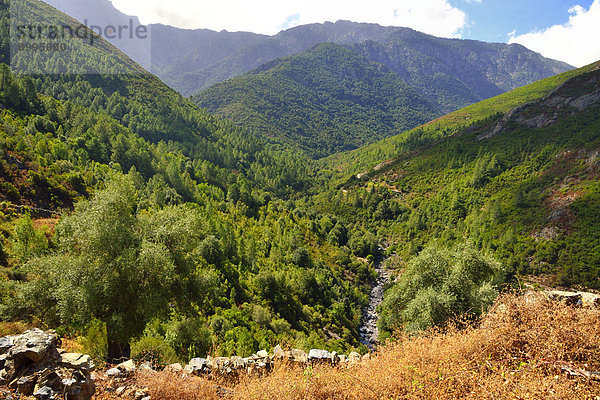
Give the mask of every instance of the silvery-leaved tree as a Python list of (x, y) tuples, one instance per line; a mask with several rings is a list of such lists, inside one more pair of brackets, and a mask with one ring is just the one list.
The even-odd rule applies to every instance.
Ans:
[(175, 267), (169, 250), (164, 243), (147, 237), (142, 230), (138, 218), (136, 191), (128, 175), (114, 178), (90, 200), (79, 202), (73, 215), (63, 218), (57, 227), (58, 251), (50, 255), (33, 259), (29, 264), (29, 283), (22, 288), (42, 317), (53, 314), (63, 323), (79, 324), (84, 327), (93, 317), (106, 323), (109, 362), (129, 357), (129, 338), (141, 333), (149, 320), (167, 307), (170, 296), (170, 288), (175, 277)]

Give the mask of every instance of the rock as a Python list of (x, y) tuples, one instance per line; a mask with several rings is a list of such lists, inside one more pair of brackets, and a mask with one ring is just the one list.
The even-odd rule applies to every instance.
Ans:
[(54, 392), (51, 388), (47, 386), (43, 386), (43, 387), (37, 390), (33, 395), (36, 399), (41, 400), (49, 400), (54, 399)]
[(217, 371), (221, 371), (221, 372), (229, 365), (230, 361), (230, 359), (225, 357), (215, 357), (217, 358), (208, 357), (207, 359), (208, 365), (213, 372)]
[(245, 367), (244, 359), (241, 357), (236, 356), (232, 356), (231, 359), (232, 368), (236, 369), (240, 369)]
[(297, 349), (293, 349), (291, 352), (292, 359), (294, 362), (303, 363), (307, 363), (308, 361), (308, 355), (304, 351)]
[(268, 352), (264, 350), (261, 350), (257, 353), (258, 357), (263, 358), (268, 358), (269, 356)]
[(361, 360), (361, 356), (359, 353), (355, 352), (351, 352), (348, 357), (349, 362), (352, 364), (354, 364), (360, 361)]
[(50, 352), (50, 348), (55, 350), (58, 342), (58, 337), (52, 332), (47, 333), (39, 329), (33, 329), (13, 338), (13, 344), (8, 353), (8, 357), (16, 361), (27, 359), (36, 363), (40, 363)]
[(134, 398), (136, 400), (142, 400), (142, 399), (147, 397), (148, 395), (148, 390), (146, 389), (142, 389), (144, 390), (137, 389), (136, 391), (135, 389)]
[(557, 291), (549, 291), (545, 293), (550, 300), (558, 301), (565, 305), (582, 305), (582, 298), (581, 294), (573, 292)]
[(90, 356), (77, 353), (64, 353), (60, 355), (60, 364), (69, 368), (78, 369), (91, 372), (95, 369), (95, 365), (92, 361)]
[(184, 371), (182, 366), (178, 363), (177, 363), (166, 366), (164, 369), (164, 371), (175, 373), (180, 373)]
[(191, 360), (185, 368), (184, 371), (187, 374), (200, 374), (210, 372), (210, 369), (206, 358), (195, 358)]
[(15, 379), (14, 381), (10, 383), (9, 388), (16, 390), (22, 395), (29, 396), (33, 394), (35, 386), (37, 380), (37, 376), (33, 375), (29, 375), (31, 376), (26, 376)]
[(312, 362), (319, 361), (331, 361), (332, 359), (332, 354), (325, 350), (315, 349), (311, 349), (308, 355), (308, 361)]
[(35, 391), (45, 386), (52, 388), (57, 391), (61, 390), (63, 386), (61, 377), (59, 376), (57, 372), (50, 369), (44, 369), (39, 375), (37, 380), (36, 385)]
[(81, 370), (76, 370), (71, 374), (71, 378), (65, 379), (62, 382), (64, 386), (62, 393), (66, 394), (65, 398), (69, 400), (87, 400), (91, 398), (95, 391), (95, 385), (89, 374), (84, 374)]
[(130, 374), (136, 371), (136, 366), (133, 360), (128, 360), (126, 361), (121, 363), (116, 366), (118, 369), (127, 374)]
[(140, 365), (139, 370), (149, 372), (156, 372), (153, 366), (150, 362), (146, 361)]
[(582, 305), (583, 307), (594, 308), (600, 308), (600, 295), (598, 295), (591, 293), (581, 293), (582, 299)]
[(124, 386), (117, 388), (115, 392), (118, 396), (121, 396), (123, 393), (127, 388)]
[(284, 358), (284, 350), (280, 347), (282, 346), (278, 345), (274, 348), (274, 355), (275, 359), (279, 359)]
[(8, 336), (0, 338), (0, 354), (4, 355), (5, 354), (13, 347), (14, 343), (14, 336)]
[(106, 375), (109, 377), (117, 377), (122, 375), (123, 373), (122, 371), (117, 368), (112, 368), (108, 370), (107, 369)]
[(331, 353), (331, 360), (333, 364), (338, 364), (340, 360), (340, 358), (338, 354), (335, 351)]

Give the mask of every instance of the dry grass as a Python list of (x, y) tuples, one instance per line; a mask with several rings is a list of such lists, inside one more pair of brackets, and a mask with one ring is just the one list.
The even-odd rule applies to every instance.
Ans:
[(20, 322), (0, 322), (0, 337), (23, 334), (21, 333), (25, 332), (29, 328), (27, 324)]
[[(561, 366), (568, 365), (590, 371), (600, 371), (600, 311), (567, 307), (535, 296), (505, 295), (477, 327), (465, 330), (451, 329), (445, 332), (431, 332), (419, 337), (400, 336), (395, 343), (383, 347), (372, 359), (352, 368), (329, 368), (324, 366), (302, 370), (280, 367), (267, 377), (246, 378), (231, 387), (234, 392), (225, 398), (282, 400), (287, 399), (561, 399), (600, 399), (600, 382), (577, 377), (572, 379), (562, 372)], [(192, 378), (185, 381), (171, 375), (161, 373), (139, 377), (138, 384), (147, 386), (154, 400), (182, 400), (223, 398), (216, 386), (220, 383), (200, 378)]]

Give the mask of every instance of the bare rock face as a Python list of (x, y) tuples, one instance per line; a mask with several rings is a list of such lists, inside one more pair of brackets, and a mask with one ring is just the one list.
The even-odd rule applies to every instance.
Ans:
[(477, 136), (476, 141), (489, 139), (502, 132), (509, 127), (509, 123), (513, 122), (533, 129), (542, 128), (555, 124), (560, 117), (566, 115), (574, 115), (587, 110), (600, 102), (600, 70), (596, 70), (569, 80), (564, 83), (540, 100), (519, 106), (509, 111), (497, 124), (493, 130)]
[(53, 399), (56, 393), (65, 394), (69, 400), (90, 400), (95, 391), (95, 386), (90, 374), (94, 369), (94, 365), (89, 356), (76, 353), (60, 353), (57, 347), (60, 342), (54, 331), (46, 332), (38, 329), (34, 329), (18, 335), (0, 338), (0, 384), (7, 385), (18, 393), (27, 396), (33, 395), (39, 399)]

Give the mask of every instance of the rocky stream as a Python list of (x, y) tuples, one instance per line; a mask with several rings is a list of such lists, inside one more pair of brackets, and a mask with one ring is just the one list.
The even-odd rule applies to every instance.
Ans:
[(368, 306), (364, 309), (363, 314), (362, 323), (359, 331), (361, 342), (372, 349), (377, 345), (379, 332), (378, 329), (377, 324), (379, 317), (377, 310), (377, 307), (382, 303), (383, 299), (385, 286), (389, 283), (391, 276), (384, 266), (387, 259), (382, 259), (375, 262), (374, 267), (378, 274), (377, 280), (370, 293)]

